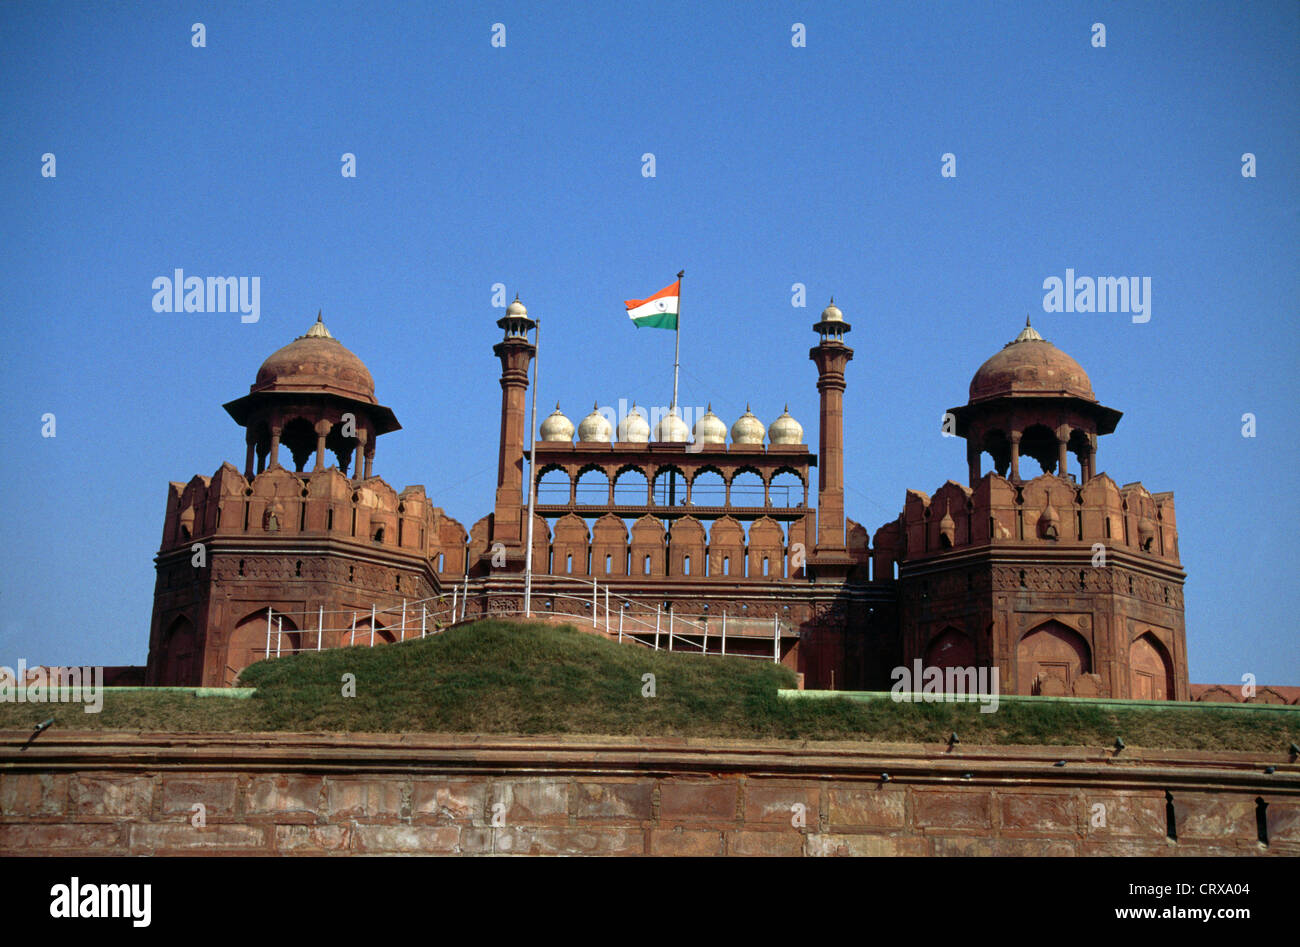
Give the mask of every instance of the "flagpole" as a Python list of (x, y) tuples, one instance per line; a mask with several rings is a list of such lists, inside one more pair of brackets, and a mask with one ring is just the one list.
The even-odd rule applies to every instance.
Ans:
[(681, 291), (680, 282), (684, 275), (684, 270), (678, 272), (678, 308), (676, 320), (674, 370), (674, 376), (672, 402), (669, 411), (677, 409), (679, 363), (680, 347)]

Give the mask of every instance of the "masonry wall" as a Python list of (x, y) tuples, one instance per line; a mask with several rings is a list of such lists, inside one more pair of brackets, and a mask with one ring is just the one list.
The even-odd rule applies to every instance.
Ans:
[[(21, 751), (26, 734), (0, 734), (0, 854), (549, 854), (748, 856), (899, 855), (1193, 855), (1300, 854), (1300, 767), (1279, 754), (1274, 775), (1263, 775), (1264, 758), (1252, 754), (1064, 748), (968, 747), (952, 754), (941, 746), (755, 743), (623, 738), (526, 738), (461, 736), (48, 734)], [(206, 827), (192, 825), (197, 803), (204, 807)], [(1168, 799), (1172, 797), (1176, 841), (1169, 837)]]

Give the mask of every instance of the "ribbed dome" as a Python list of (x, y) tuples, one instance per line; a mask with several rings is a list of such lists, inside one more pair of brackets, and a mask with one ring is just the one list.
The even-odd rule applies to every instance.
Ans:
[(648, 443), (650, 438), (650, 426), (635, 404), (620, 422), (618, 428), (618, 441), (625, 443)]
[(772, 423), (768, 431), (770, 443), (774, 445), (801, 445), (803, 441), (803, 427), (789, 414), (787, 405), (780, 416)]
[(562, 413), (557, 402), (554, 412), (543, 421), (540, 427), (540, 437), (542, 441), (553, 442), (571, 442), (575, 432), (574, 424)]
[(319, 316), (307, 333), (273, 353), (260, 367), (250, 393), (257, 393), (270, 391), (331, 393), (376, 405), (373, 378), (364, 364), (358, 357), (330, 335)]
[(727, 425), (712, 412), (710, 403), (705, 414), (698, 419), (694, 427), (694, 434), (696, 443), (705, 444), (725, 444), (727, 435)]
[(593, 412), (583, 419), (578, 426), (578, 438), (580, 442), (611, 442), (612, 424), (598, 411), (597, 406), (593, 404)]
[(762, 445), (765, 435), (765, 427), (758, 418), (754, 416), (747, 405), (745, 414), (740, 417), (732, 426), (731, 433), (733, 444), (746, 445)]
[(975, 374), (969, 388), (970, 402), (1013, 395), (1070, 396), (1096, 402), (1089, 377), (1075, 360), (1044, 339), (1030, 325), (1027, 318), (1025, 328), (1016, 338), (983, 364)]
[(656, 442), (678, 443), (687, 442), (690, 436), (690, 432), (685, 423), (678, 414), (676, 408), (672, 408), (670, 412), (661, 418), (655, 429), (655, 438)]

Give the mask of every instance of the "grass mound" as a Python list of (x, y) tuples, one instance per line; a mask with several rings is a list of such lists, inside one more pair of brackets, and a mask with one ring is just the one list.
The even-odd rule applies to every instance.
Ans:
[[(784, 700), (776, 690), (795, 686), (792, 671), (765, 661), (652, 651), (611, 642), (572, 628), (488, 620), (398, 645), (336, 649), (259, 662), (244, 670), (240, 684), (258, 688), (252, 699), (236, 700), (144, 691), (109, 693), (100, 714), (84, 714), (79, 705), (0, 704), (0, 729), (29, 731), (34, 723), (54, 715), (57, 728), (192, 731), (470, 732), (516, 734), (588, 734), (913, 742), (941, 742), (955, 729), (966, 743), (1106, 746), (1119, 734), (1132, 746), (1280, 752), (1300, 737), (1300, 714), (1278, 711), (1244, 712), (1204, 708), (1146, 710), (1063, 703), (1003, 703), (996, 713), (981, 714), (977, 704), (857, 702), (844, 699)], [(647, 674), (653, 675), (655, 697), (643, 696)], [(344, 696), (352, 680), (355, 696)]]

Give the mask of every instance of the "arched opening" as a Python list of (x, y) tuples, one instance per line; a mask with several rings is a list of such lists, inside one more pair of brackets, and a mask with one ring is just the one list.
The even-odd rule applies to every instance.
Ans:
[(355, 457), (356, 447), (359, 442), (356, 437), (343, 437), (343, 424), (334, 424), (326, 438), (326, 450), (334, 455), (338, 468), (345, 476), (349, 473), (351, 462)]
[(246, 616), (235, 627), (228, 642), (226, 658), (226, 675), (236, 674), (252, 664), (270, 657), (283, 656), (301, 651), (302, 643), (298, 627), (290, 616), (272, 610), (268, 648), (267, 620), (268, 608), (263, 608)]
[(1010, 442), (1006, 432), (1000, 429), (995, 429), (985, 433), (979, 444), (981, 456), (986, 453), (990, 456), (995, 471), (1002, 477), (1007, 477), (1009, 472), (1011, 451), (1010, 450)]
[(634, 467), (624, 467), (616, 473), (614, 492), (616, 505), (643, 506), (647, 503), (649, 484), (646, 475), (641, 469)]
[(926, 649), (923, 663), (924, 667), (935, 667), (945, 669), (951, 667), (974, 667), (976, 663), (975, 645), (970, 637), (951, 626), (931, 640)]
[(395, 643), (397, 639), (395, 634), (386, 627), (383, 618), (376, 617), (374, 628), (374, 634), (372, 640), (370, 616), (367, 612), (357, 617), (355, 632), (353, 635), (350, 623), (348, 628), (344, 630), (341, 644), (347, 646), (354, 645), (360, 647)]
[(707, 467), (698, 471), (693, 478), (691, 486), (691, 502), (693, 506), (705, 506), (720, 507), (725, 505), (726, 495), (726, 483), (721, 473), (717, 468)]
[(1072, 694), (1074, 682), (1082, 675), (1091, 672), (1090, 650), (1086, 641), (1079, 633), (1059, 622), (1049, 620), (1022, 637), (1017, 649), (1017, 693), (1024, 695), (1067, 696)]
[(294, 471), (303, 471), (315, 450), (317, 441), (313, 423), (300, 416), (292, 419), (282, 429), (280, 445), (290, 452)]
[(1149, 632), (1137, 637), (1130, 647), (1130, 697), (1134, 699), (1155, 700), (1171, 700), (1175, 693), (1172, 670), (1172, 664), (1162, 643)]
[(588, 468), (579, 472), (576, 488), (576, 502), (580, 504), (605, 506), (609, 501), (609, 479), (606, 473), (601, 468)]
[(178, 616), (168, 627), (164, 633), (162, 641), (162, 658), (159, 684), (175, 686), (198, 685), (200, 669), (196, 667), (198, 651), (197, 635), (193, 623), (183, 616)]
[(571, 479), (567, 472), (558, 467), (547, 467), (542, 470), (538, 481), (536, 501), (541, 504), (566, 504), (570, 502), (571, 486)]
[(675, 467), (664, 467), (657, 471), (654, 482), (653, 497), (654, 504), (664, 506), (681, 506), (686, 504), (686, 479), (682, 471)]
[(770, 505), (774, 507), (797, 508), (804, 506), (804, 483), (801, 477), (793, 471), (788, 469), (783, 469), (776, 472), (771, 479), (769, 491)]
[(1055, 433), (1043, 424), (1034, 424), (1024, 430), (1020, 445), (1020, 472), (1023, 479), (1031, 479), (1032, 472), (1026, 470), (1024, 465), (1026, 457), (1037, 461), (1043, 473), (1056, 473), (1058, 458), (1058, 445)]
[(731, 481), (730, 496), (731, 505), (742, 506), (756, 506), (760, 507), (764, 505), (764, 482), (758, 472), (750, 468), (745, 468), (734, 473)]

